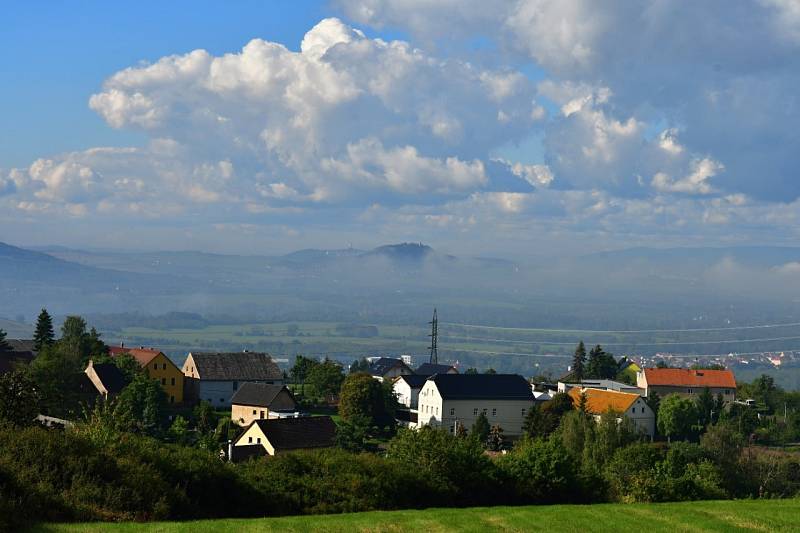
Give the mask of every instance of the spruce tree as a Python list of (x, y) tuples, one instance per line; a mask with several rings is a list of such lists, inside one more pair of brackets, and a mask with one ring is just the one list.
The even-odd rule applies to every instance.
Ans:
[(0, 329), (0, 353), (4, 352), (8, 352), (12, 351), (12, 347), (8, 343), (6, 340), (7, 333), (2, 329)]
[(577, 382), (581, 382), (584, 376), (584, 364), (586, 360), (586, 351), (585, 346), (583, 341), (580, 342), (576, 349), (573, 357), (572, 366), (572, 372), (574, 377)]
[(52, 318), (44, 307), (38, 317), (34, 337), (35, 350), (38, 352), (45, 346), (51, 345), (54, 341), (55, 337)]

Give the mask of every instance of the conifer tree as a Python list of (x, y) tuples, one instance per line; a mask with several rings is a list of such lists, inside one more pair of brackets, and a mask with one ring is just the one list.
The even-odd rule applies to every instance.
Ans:
[(44, 307), (38, 317), (34, 337), (35, 349), (38, 353), (45, 346), (51, 345), (54, 341), (55, 337), (52, 318)]
[(586, 360), (586, 349), (583, 341), (580, 342), (576, 349), (573, 357), (572, 366), (572, 372), (576, 381), (581, 382), (584, 376), (584, 364)]

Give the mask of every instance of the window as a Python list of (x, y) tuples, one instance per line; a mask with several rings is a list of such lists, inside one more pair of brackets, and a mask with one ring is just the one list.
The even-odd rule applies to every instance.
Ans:
[(161, 383), (162, 385), (166, 385), (166, 378), (161, 378)]
[(167, 365), (165, 362), (162, 367), (163, 370), (166, 370), (167, 366)]
[(477, 416), (478, 414), (478, 408), (474, 408), (473, 411), (473, 416)]
[(261, 442), (260, 436), (258, 439), (257, 437), (257, 443), (260, 444)]
[(253, 415), (255, 416), (257, 414), (257, 410), (254, 409), (252, 412)]
[(487, 415), (487, 410), (485, 407), (483, 410), (482, 408), (482, 413), (484, 416)]
[(523, 408), (521, 410), (521, 416), (524, 418), (526, 414), (526, 410), (527, 409)]
[(261, 410), (260, 413), (260, 418), (263, 419), (265, 418), (265, 411)]
[(497, 415), (497, 410), (498, 409), (494, 408), (492, 410), (492, 415), (493, 417)]
[(171, 378), (171, 385), (173, 385), (174, 387), (175, 383), (175, 378), (173, 378), (175, 377)]
[(221, 398), (219, 399), (220, 403), (224, 403), (225, 400), (223, 399), (225, 398)]
[(153, 366), (154, 370), (157, 370), (158, 368), (157, 362), (156, 364), (155, 362)]
[(438, 416), (439, 414), (439, 410), (437, 406), (435, 409), (435, 415)]
[(731, 390), (730, 389), (726, 389), (725, 391), (725, 395), (729, 395), (731, 394)]
[(690, 387), (688, 390), (689, 395), (690, 394), (694, 393), (693, 392), (693, 391)]
[(248, 443), (252, 443), (253, 440), (251, 436), (249, 437), (248, 438)]
[(452, 408), (450, 410), (450, 415), (453, 416), (455, 415), (455, 410), (456, 409)]

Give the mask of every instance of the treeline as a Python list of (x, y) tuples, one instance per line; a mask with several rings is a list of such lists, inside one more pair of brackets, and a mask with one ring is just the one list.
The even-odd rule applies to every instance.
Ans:
[(670, 445), (642, 443), (629, 427), (609, 415), (598, 423), (574, 410), (564, 417), (558, 429), (547, 438), (521, 440), (506, 454), (487, 455), (480, 440), (467, 436), (454, 436), (438, 429), (402, 430), (390, 441), (385, 455), (349, 452), (339, 449), (290, 453), (234, 465), (219, 460), (212, 452), (163, 442), (145, 436), (96, 430), (89, 422), (66, 432), (6, 426), (0, 428), (0, 530), (24, 527), (27, 520), (64, 521), (174, 520), (350, 512), (386, 509), (547, 503), (644, 502), (760, 497), (792, 497), (800, 494), (800, 461), (796, 455), (748, 447), (743, 437), (725, 425), (712, 426), (697, 443), (676, 442)]

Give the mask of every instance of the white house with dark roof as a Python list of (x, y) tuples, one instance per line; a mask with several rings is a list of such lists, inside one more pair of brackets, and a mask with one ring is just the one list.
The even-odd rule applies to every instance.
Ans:
[(384, 357), (379, 357), (371, 360), (369, 366), (368, 372), (376, 379), (380, 381), (393, 379), (402, 375), (409, 375), (414, 373), (401, 359)]
[(269, 354), (253, 352), (214, 353), (204, 352), (193, 352), (188, 354), (187, 358), (182, 368), (184, 375), (191, 380), (192, 395), (199, 401), (206, 401), (217, 407), (229, 407), (233, 395), (243, 383), (260, 383), (274, 385), (282, 385), (284, 381), (282, 372)]
[(530, 385), (526, 379), (519, 375), (509, 374), (437, 374), (427, 379), (419, 392), (417, 426), (429, 425), (444, 428), (451, 432), (455, 431), (456, 424), (462, 425), (469, 430), (481, 412), (486, 416), (490, 425), (499, 425), (507, 436), (515, 437), (523, 434), (523, 425), (526, 415), (534, 403), (534, 397)]

